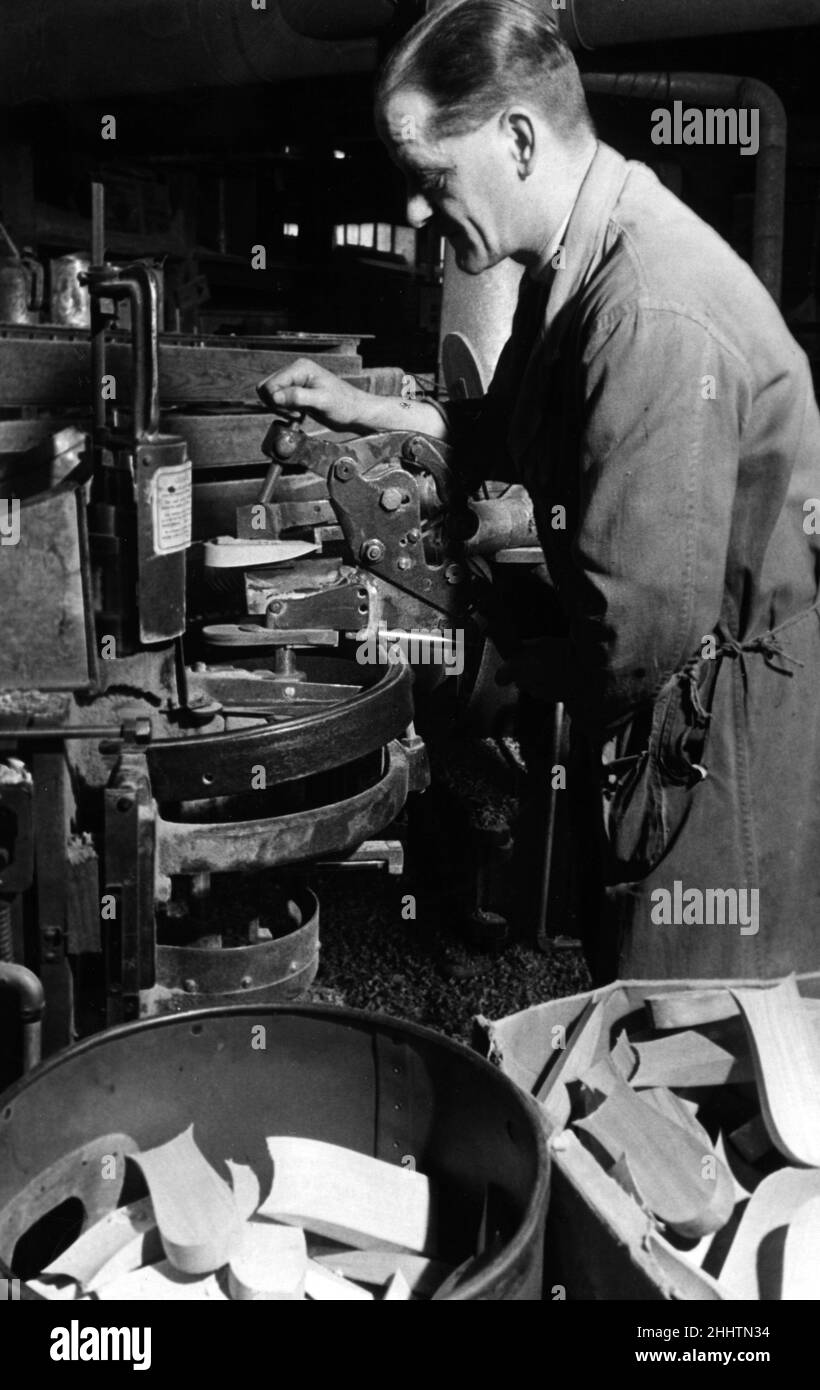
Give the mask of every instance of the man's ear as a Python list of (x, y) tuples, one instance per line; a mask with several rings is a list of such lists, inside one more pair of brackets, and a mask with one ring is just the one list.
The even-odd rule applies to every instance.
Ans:
[(527, 111), (519, 108), (510, 108), (504, 113), (503, 120), (509, 135), (511, 151), (516, 161), (520, 178), (527, 178), (531, 172), (535, 154), (536, 132), (534, 121)]

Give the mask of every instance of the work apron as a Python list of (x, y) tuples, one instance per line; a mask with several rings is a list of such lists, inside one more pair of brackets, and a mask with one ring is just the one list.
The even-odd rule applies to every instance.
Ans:
[[(820, 796), (816, 772), (820, 742), (817, 713), (820, 672), (820, 603), (760, 635), (740, 643), (718, 626), (709, 645), (666, 682), (651, 707), (633, 714), (596, 747), (581, 748), (575, 767), (586, 764), (591, 795), (575, 802), (581, 809), (581, 859), (595, 859), (603, 898), (588, 886), (580, 915), (586, 920), (585, 945), (596, 982), (614, 978), (758, 978), (820, 968)], [(596, 807), (597, 845), (590, 836), (590, 813)]]

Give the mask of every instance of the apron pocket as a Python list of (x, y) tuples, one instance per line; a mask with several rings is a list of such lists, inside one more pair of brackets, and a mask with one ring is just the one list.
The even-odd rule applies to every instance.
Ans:
[[(610, 885), (641, 880), (654, 870), (676, 841), (690, 813), (697, 790), (705, 774), (701, 760), (705, 751), (708, 723), (694, 711), (690, 697), (688, 679), (675, 675), (660, 692), (652, 709), (647, 740), (645, 719), (639, 721), (645, 731), (643, 740), (637, 722), (618, 740), (625, 755), (603, 761), (603, 821), (606, 850), (606, 882)], [(645, 744), (637, 753), (630, 749), (641, 742)]]

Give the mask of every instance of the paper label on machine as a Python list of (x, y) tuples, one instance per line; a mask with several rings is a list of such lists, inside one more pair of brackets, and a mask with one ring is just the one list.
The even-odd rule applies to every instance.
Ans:
[(152, 503), (153, 541), (155, 553), (159, 555), (169, 554), (187, 549), (192, 540), (192, 466), (189, 460), (183, 463), (159, 468), (152, 479)]

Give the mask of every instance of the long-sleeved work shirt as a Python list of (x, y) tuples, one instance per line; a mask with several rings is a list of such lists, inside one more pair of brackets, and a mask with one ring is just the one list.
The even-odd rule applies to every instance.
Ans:
[[(511, 336), (477, 416), (469, 404), (449, 410), (455, 443), (477, 476), (521, 481), (532, 495), (539, 534), (564, 624), (555, 659), (556, 698), (563, 698), (591, 746), (598, 826), (589, 823), (588, 853), (600, 829), (605, 901), (589, 950), (599, 976), (755, 976), (820, 967), (820, 542), (813, 519), (820, 514), (820, 422), (807, 361), (770, 297), (746, 263), (646, 168), (599, 144), (570, 218), (558, 269), (549, 260), (525, 273)], [(709, 921), (721, 913), (744, 921)]]

